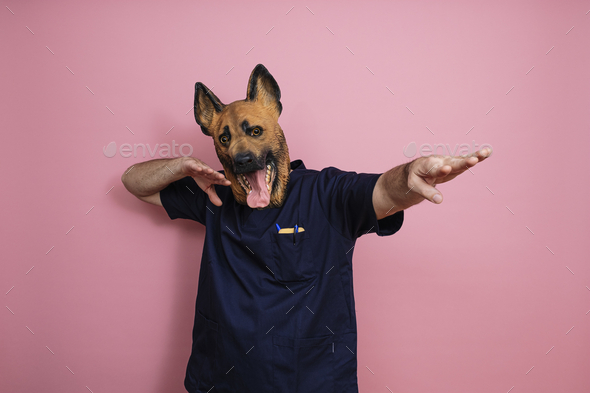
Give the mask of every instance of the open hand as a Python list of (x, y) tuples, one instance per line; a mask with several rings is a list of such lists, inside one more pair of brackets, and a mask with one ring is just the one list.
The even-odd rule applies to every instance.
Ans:
[(485, 148), (470, 155), (462, 156), (443, 156), (435, 155), (419, 158), (412, 162), (408, 169), (408, 186), (410, 190), (435, 203), (441, 203), (443, 199), (441, 193), (435, 188), (436, 184), (448, 182), (468, 169), (490, 156), (492, 152), (490, 148)]
[(229, 186), (231, 182), (227, 180), (223, 174), (214, 170), (202, 161), (191, 156), (190, 159), (185, 160), (182, 164), (182, 171), (188, 176), (192, 177), (200, 188), (207, 193), (209, 198), (214, 205), (221, 206), (222, 202), (215, 190), (214, 184), (217, 184), (225, 186)]

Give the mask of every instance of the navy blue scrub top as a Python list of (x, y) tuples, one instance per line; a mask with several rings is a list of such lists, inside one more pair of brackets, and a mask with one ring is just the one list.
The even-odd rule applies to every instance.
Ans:
[[(195, 220), (207, 227), (198, 283), (192, 348), (184, 383), (188, 392), (232, 392), (305, 393), (358, 392), (357, 377), (357, 333), (352, 274), (352, 257), (356, 238), (368, 233), (384, 236), (396, 233), (403, 223), (404, 211), (377, 221), (372, 202), (372, 193), (379, 174), (347, 172), (331, 167), (319, 171), (306, 169), (301, 159), (291, 162), (291, 174), (283, 207), (260, 210), (236, 203), (229, 186), (214, 186), (223, 204), (220, 208), (210, 202), (206, 193), (199, 188), (192, 177), (186, 177), (170, 184), (160, 192), (162, 204), (171, 219), (181, 218)], [(276, 224), (283, 228), (292, 228), (296, 225), (305, 230), (296, 234), (279, 234)]]

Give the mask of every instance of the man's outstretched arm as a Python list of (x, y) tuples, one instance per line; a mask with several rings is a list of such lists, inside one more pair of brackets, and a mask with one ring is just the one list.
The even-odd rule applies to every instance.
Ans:
[(486, 148), (470, 155), (457, 157), (449, 156), (438, 156), (420, 157), (410, 162), (393, 168), (380, 176), (373, 191), (373, 204), (377, 219), (381, 219), (394, 213), (406, 209), (427, 199), (434, 203), (438, 204), (442, 202), (442, 194), (434, 186), (449, 181), (491, 155), (491, 149)]

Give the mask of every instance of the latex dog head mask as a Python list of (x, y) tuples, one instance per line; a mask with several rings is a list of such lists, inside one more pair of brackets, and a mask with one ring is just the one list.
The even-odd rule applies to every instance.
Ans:
[(285, 199), (290, 169), (290, 161), (288, 149), (283, 132), (277, 121), (283, 109), (280, 100), (281, 93), (276, 81), (262, 64), (258, 64), (251, 73), (248, 83), (246, 99), (237, 101), (225, 105), (203, 84), (197, 81), (195, 88), (194, 115), (204, 134), (212, 137), (217, 155), (224, 169), (225, 176), (231, 183), (231, 187), (234, 197), (238, 203), (254, 208), (280, 207)]

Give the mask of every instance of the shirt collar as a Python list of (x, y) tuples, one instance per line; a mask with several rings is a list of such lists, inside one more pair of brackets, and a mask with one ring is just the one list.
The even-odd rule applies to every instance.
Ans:
[(306, 169), (306, 168), (302, 160), (300, 159), (298, 159), (291, 162), (290, 165), (291, 170), (302, 169)]

